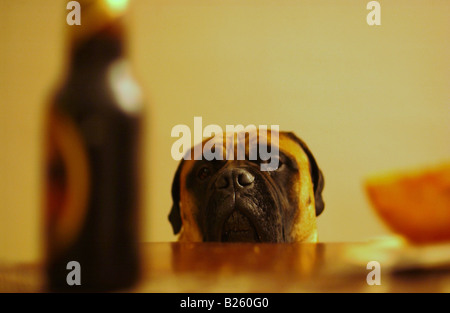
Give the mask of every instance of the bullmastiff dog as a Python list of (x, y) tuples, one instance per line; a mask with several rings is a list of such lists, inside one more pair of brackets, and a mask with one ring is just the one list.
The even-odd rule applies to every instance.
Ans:
[[(322, 213), (324, 206), (322, 195), (324, 184), (324, 178), (313, 155), (305, 143), (292, 132), (268, 131), (264, 134), (257, 129), (254, 133), (248, 132), (240, 137), (245, 139), (244, 144), (239, 139), (239, 134), (226, 134), (202, 141), (200, 149), (193, 147), (177, 167), (172, 186), (173, 205), (169, 217), (174, 233), (179, 234), (178, 241), (204, 242), (316, 242), (318, 238), (316, 222), (316, 217)], [(217, 156), (224, 156), (215, 158), (198, 156), (206, 147)], [(256, 149), (260, 151), (271, 151), (269, 159), (261, 153), (255, 153)], [(264, 165), (276, 165), (263, 169)]]

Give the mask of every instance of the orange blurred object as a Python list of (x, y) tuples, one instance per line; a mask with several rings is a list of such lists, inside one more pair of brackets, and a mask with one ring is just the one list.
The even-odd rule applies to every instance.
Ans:
[(401, 173), (394, 173), (382, 176), (375, 176), (367, 180), (365, 187), (370, 200), (377, 212), (381, 217), (391, 228), (395, 232), (404, 236), (413, 243), (428, 243), (435, 242), (450, 241), (450, 163), (446, 163), (434, 168), (418, 171), (408, 171)]

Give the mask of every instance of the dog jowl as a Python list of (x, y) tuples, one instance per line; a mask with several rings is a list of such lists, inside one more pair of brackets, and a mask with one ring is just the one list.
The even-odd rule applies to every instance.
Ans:
[[(189, 151), (189, 155), (180, 162), (173, 181), (172, 188), (173, 205), (169, 217), (175, 234), (180, 233), (179, 241), (268, 242), (317, 242), (317, 233), (316, 218), (324, 209), (322, 194), (324, 179), (313, 155), (305, 143), (291, 132), (265, 131), (256, 130), (235, 134), (226, 134), (205, 140), (200, 144)], [(216, 157), (207, 157), (206, 150)], [(197, 157), (199, 152), (204, 154), (202, 158)], [(233, 140), (241, 137), (246, 140)]]

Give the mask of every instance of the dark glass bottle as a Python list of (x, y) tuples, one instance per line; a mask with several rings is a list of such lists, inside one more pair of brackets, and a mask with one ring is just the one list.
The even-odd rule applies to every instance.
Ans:
[[(46, 264), (49, 291), (89, 292), (121, 290), (130, 287), (138, 281), (140, 269), (138, 244), (139, 240), (140, 172), (139, 168), (142, 113), (140, 89), (131, 76), (124, 51), (124, 8), (118, 11), (108, 6), (106, 0), (81, 1), (81, 26), (68, 26), (70, 53), (66, 78), (53, 99), (47, 115), (46, 152), (46, 224), (45, 228), (47, 257)], [(67, 266), (72, 261), (78, 262), (79, 268)]]

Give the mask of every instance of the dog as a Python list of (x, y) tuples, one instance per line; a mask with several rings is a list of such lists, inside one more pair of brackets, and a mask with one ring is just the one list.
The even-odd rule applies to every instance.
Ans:
[[(173, 204), (169, 216), (174, 234), (179, 234), (178, 240), (190, 242), (317, 242), (318, 238), (316, 219), (324, 209), (322, 194), (324, 186), (324, 178), (311, 151), (303, 141), (292, 132), (280, 132), (268, 129), (265, 134), (259, 130), (235, 135), (245, 138), (245, 157), (237, 158), (239, 151), (238, 144), (233, 141), (235, 134), (227, 134), (205, 140), (200, 144), (203, 150), (207, 145), (218, 155), (228, 153), (231, 149), (231, 157), (209, 160), (195, 157), (195, 151), (202, 151), (194, 147), (188, 152), (177, 168), (172, 185), (172, 194)], [(256, 143), (261, 151), (271, 146), (271, 152), (278, 151), (277, 155), (272, 155), (270, 161), (278, 166), (264, 171), (260, 168), (269, 161), (253, 154), (253, 158), (249, 157), (256, 146), (250, 143)], [(221, 149), (218, 154), (216, 149)]]

